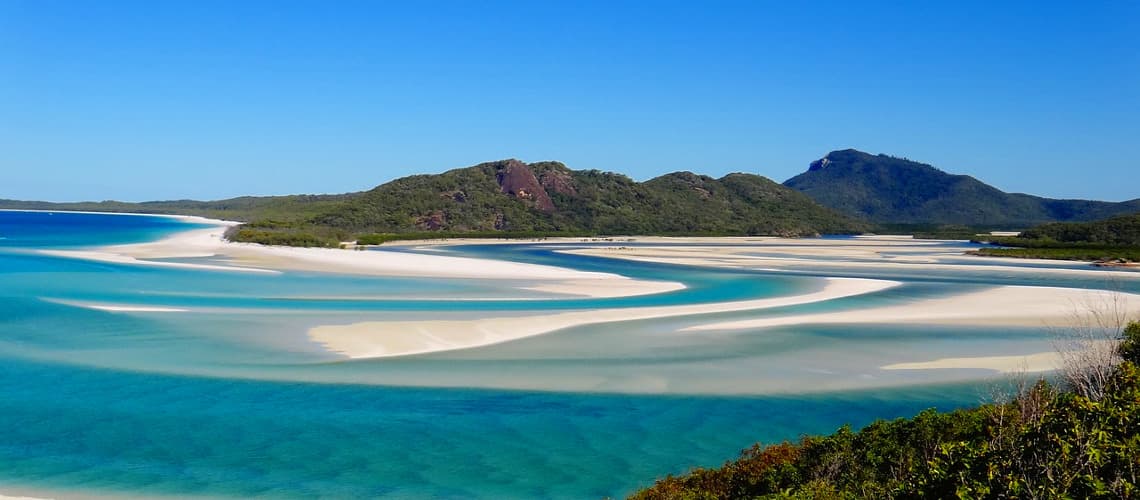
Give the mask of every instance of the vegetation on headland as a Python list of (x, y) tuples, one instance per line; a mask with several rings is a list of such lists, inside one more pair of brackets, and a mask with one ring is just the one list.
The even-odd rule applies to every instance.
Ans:
[(0, 200), (0, 209), (64, 211), (83, 211), (121, 213), (139, 213), (173, 215), (192, 215), (216, 219), (246, 222), (257, 220), (294, 224), (307, 219), (353, 197), (356, 193), (332, 195), (298, 195), (257, 197), (249, 196), (213, 201), (180, 200), (133, 203), (114, 201), (63, 203), (32, 201)]
[[(927, 410), (913, 418), (876, 422), (855, 433), (846, 426), (832, 435), (804, 437), (799, 442), (753, 447), (718, 469), (697, 469), (681, 476), (669, 476), (631, 497), (638, 500), (760, 498), (816, 499), (1075, 498), (1102, 499), (1140, 498), (1140, 324), (1134, 322), (1126, 328), (1109, 364), (1077, 366), (1063, 379), (1070, 382), (1057, 387), (1042, 380), (1033, 386), (1021, 388), (1011, 400), (948, 413)], [(1104, 372), (1102, 376), (1088, 377), (1081, 370)]]
[(992, 244), (1010, 248), (985, 248), (975, 251), (977, 255), (1029, 258), (1093, 261), (1118, 264), (1140, 262), (1140, 214), (1132, 214), (1086, 223), (1053, 223), (1041, 225), (1025, 231), (1015, 237), (996, 237), (974, 238), (974, 242)]
[(1007, 193), (967, 175), (953, 175), (926, 164), (886, 155), (874, 155), (851, 149), (833, 152), (810, 164), (808, 171), (786, 181), (783, 185), (802, 191), (821, 204), (848, 215), (883, 224), (949, 224), (993, 226), (997, 229), (1028, 226), (1055, 221), (1090, 221), (1122, 214), (1140, 212), (1140, 199), (1117, 203), (1100, 201), (1051, 199), (1016, 193)]
[(1140, 262), (1140, 248), (1098, 247), (1090, 247), (1088, 248), (986, 248), (975, 250), (974, 254), (983, 256), (1042, 259), (1084, 261), (1105, 264), (1124, 265), (1130, 263)]

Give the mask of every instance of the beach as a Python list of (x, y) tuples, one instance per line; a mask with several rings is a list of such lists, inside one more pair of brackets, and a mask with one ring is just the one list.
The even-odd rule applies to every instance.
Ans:
[(455, 321), (418, 321), (364, 322), (342, 325), (319, 326), (309, 331), (309, 338), (330, 350), (351, 358), (371, 358), (401, 356), (481, 347), (539, 335), (571, 327), (603, 323), (764, 309), (825, 301), (884, 290), (900, 284), (892, 281), (851, 278), (828, 278), (823, 289), (811, 293), (769, 299), (676, 306), (589, 310), (551, 314), (489, 318)]
[(1042, 274), (1061, 276), (1093, 276), (1107, 279), (1140, 280), (1140, 272), (1096, 269), (1089, 265), (1074, 268), (1074, 262), (963, 255), (967, 251), (977, 248), (962, 242), (935, 240), (917, 240), (907, 236), (866, 236), (840, 239), (791, 239), (768, 237), (740, 238), (635, 238), (637, 245), (613, 246), (563, 250), (567, 254), (582, 255), (658, 263), (713, 267), (729, 269), (778, 270), (800, 271), (823, 268), (858, 271), (934, 270), (941, 271), (966, 271), (983, 273)]
[[(634, 279), (613, 273), (583, 271), (562, 267), (451, 255), (429, 249), (470, 244), (537, 245), (560, 253), (686, 266), (781, 273), (820, 268), (863, 273), (892, 270), (997, 272), (1009, 275), (1048, 275), (1138, 278), (1138, 273), (1059, 267), (1005, 265), (1001, 260), (978, 265), (962, 254), (969, 246), (954, 242), (915, 240), (908, 237), (884, 236), (837, 239), (616, 237), (612, 238), (553, 238), (540, 240), (451, 240), (399, 242), (364, 251), (337, 249), (278, 247), (224, 241), (223, 234), (236, 222), (186, 218), (209, 227), (180, 232), (157, 241), (77, 250), (39, 250), (41, 254), (122, 264), (247, 273), (317, 272), (365, 276), (500, 281), (515, 289), (520, 296), (499, 299), (464, 297), (451, 300), (528, 300), (546, 297), (616, 298), (649, 295), (683, 290), (685, 285), (675, 281)], [(1021, 327), (1051, 329), (1088, 325), (1090, 311), (1110, 305), (1129, 317), (1140, 316), (1140, 295), (1099, 290), (1040, 286), (995, 286), (937, 297), (921, 297), (899, 303), (844, 310), (767, 315), (768, 309), (817, 303), (885, 291), (902, 285), (897, 280), (854, 277), (820, 277), (818, 290), (778, 297), (691, 304), (550, 311), (505, 315), (490, 312), (464, 319), (405, 319), (338, 322), (331, 318), (305, 331), (306, 339), (346, 359), (386, 358), (471, 349), (514, 341), (585, 325), (754, 311), (756, 318), (700, 321), (679, 330), (692, 336), (717, 331), (753, 331), (801, 325), (901, 324)], [(889, 370), (964, 368), (1008, 372), (1024, 366), (1044, 371), (1052, 359), (1047, 352), (1018, 356), (960, 357), (941, 359), (918, 359), (882, 367)], [(72, 306), (117, 313), (181, 313), (190, 309), (175, 306), (59, 301)]]
[[(38, 250), (40, 254), (122, 264), (232, 272), (273, 273), (284, 271), (300, 271), (378, 276), (516, 281), (531, 282), (519, 290), (551, 294), (597, 298), (608, 298), (662, 293), (684, 289), (684, 284), (666, 281), (635, 280), (615, 274), (580, 271), (561, 267), (454, 256), (379, 250), (359, 251), (340, 249), (290, 247), (230, 242), (224, 239), (225, 229), (240, 223), (196, 217), (184, 217), (189, 222), (213, 225), (208, 228), (183, 231), (157, 241), (80, 250)], [(207, 259), (207, 262), (179, 262), (162, 259)]]

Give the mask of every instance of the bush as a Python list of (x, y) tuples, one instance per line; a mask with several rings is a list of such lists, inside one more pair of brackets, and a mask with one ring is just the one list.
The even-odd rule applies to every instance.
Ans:
[(718, 469), (697, 469), (686, 475), (665, 477), (650, 488), (633, 494), (635, 499), (772, 498), (899, 498), (1140, 498), (1140, 325), (1133, 322), (1124, 329), (1120, 350), (1123, 361), (1114, 369), (1100, 398), (1059, 391), (1043, 381), (1021, 392), (1013, 401), (987, 404), (977, 408), (946, 413), (927, 410), (910, 419), (878, 421), (855, 433), (846, 427), (829, 436), (804, 438), (799, 444), (784, 443), (767, 447), (755, 446)]

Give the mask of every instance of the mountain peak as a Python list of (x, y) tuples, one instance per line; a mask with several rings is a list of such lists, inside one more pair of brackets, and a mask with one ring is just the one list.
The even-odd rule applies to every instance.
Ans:
[(848, 149), (831, 151), (823, 157), (810, 163), (808, 172), (814, 172), (825, 168), (838, 162), (849, 162), (861, 159), (873, 157), (873, 155), (854, 149)]
[(1072, 202), (1006, 193), (966, 175), (953, 175), (927, 164), (883, 154), (874, 155), (851, 149), (830, 152), (821, 159), (811, 162), (808, 171), (786, 181), (784, 185), (803, 192), (821, 204), (843, 213), (882, 223), (910, 223), (957, 224), (1020, 227), (1056, 220), (1088, 220), (1114, 214), (1129, 207), (1100, 202)]

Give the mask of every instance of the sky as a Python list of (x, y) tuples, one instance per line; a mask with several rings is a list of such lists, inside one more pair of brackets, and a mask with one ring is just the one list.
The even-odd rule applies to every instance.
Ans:
[(851, 148), (903, 157), (981, 179), (1004, 190), (1054, 197), (1118, 200), (1140, 198), (1140, 1), (1049, 2), (697, 1), (292, 1), (223, 0), (109, 1), (0, 0), (0, 198), (64, 201), (93, 200), (216, 199), (249, 194), (336, 193), (362, 190), (404, 175), (439, 172), (495, 159), (558, 160), (573, 168), (618, 171), (640, 180), (681, 169), (717, 176), (732, 172), (753, 172), (782, 182), (832, 150)]

